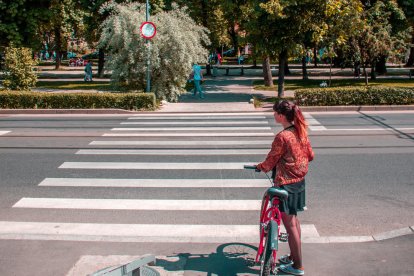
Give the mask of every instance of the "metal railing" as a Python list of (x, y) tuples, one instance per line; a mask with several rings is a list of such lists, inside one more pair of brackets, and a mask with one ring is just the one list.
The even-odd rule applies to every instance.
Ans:
[(129, 263), (123, 265), (112, 267), (106, 268), (98, 271), (92, 274), (88, 276), (160, 276), (159, 272), (152, 268), (146, 265), (155, 265), (155, 260), (156, 260), (154, 255), (149, 255), (144, 255), (140, 258)]

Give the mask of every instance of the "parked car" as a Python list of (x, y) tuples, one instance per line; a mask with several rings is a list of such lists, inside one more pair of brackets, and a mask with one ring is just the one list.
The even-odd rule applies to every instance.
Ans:
[(88, 54), (83, 55), (82, 58), (84, 60), (94, 59), (98, 59), (99, 57), (99, 53), (100, 52), (96, 51)]

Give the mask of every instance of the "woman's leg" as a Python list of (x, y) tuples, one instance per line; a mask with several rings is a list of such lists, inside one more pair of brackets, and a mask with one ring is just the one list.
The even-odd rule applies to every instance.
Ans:
[(282, 213), (282, 220), (288, 234), (288, 241), (291, 253), (290, 255), (293, 261), (293, 267), (297, 269), (303, 269), (302, 266), (301, 240), (300, 225), (299, 220), (298, 220), (296, 215), (287, 215), (286, 213)]

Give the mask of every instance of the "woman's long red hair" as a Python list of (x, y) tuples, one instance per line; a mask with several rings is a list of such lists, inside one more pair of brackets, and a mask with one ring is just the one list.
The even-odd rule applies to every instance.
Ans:
[(308, 140), (307, 128), (308, 126), (307, 122), (298, 106), (294, 105), (293, 107), (294, 115), (294, 125), (298, 133), (299, 138), (302, 143), (306, 143)]

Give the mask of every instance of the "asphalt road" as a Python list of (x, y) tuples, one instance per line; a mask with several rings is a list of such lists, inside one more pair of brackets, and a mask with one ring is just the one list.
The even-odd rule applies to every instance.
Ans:
[[(205, 275), (209, 272), (217, 275), (254, 274), (256, 269), (246, 268), (245, 263), (233, 259), (231, 263), (215, 251), (220, 245), (233, 241), (224, 235), (220, 241), (212, 228), (192, 238), (161, 238), (156, 229), (145, 238), (135, 237), (139, 242), (127, 242), (122, 235), (111, 234), (112, 240), (105, 240), (97, 233), (64, 234), (57, 230), (52, 233), (45, 230), (45, 223), (53, 223), (55, 228), (64, 228), (66, 224), (92, 224), (103, 227), (109, 224), (132, 225), (169, 226), (180, 235), (180, 226), (238, 225), (238, 227), (256, 225), (259, 211), (251, 207), (260, 200), (266, 185), (266, 175), (227, 166), (256, 163), (263, 160), (272, 140), (272, 134), (280, 130), (270, 114), (248, 117), (242, 114), (237, 118), (206, 116), (180, 118), (163, 114), (158, 117), (117, 115), (113, 116), (35, 115), (0, 117), (0, 220), (9, 232), (0, 234), (0, 275), (48, 275), (66, 275), (83, 255), (138, 255), (148, 253), (186, 257), (186, 275)], [(414, 112), (375, 112), (309, 113), (310, 138), (316, 154), (307, 178), (307, 192), (308, 210), (300, 214), (301, 224), (310, 226), (309, 243), (305, 242), (305, 266), (316, 275), (329, 275), (315, 262), (310, 262), (313, 256), (332, 250), (337, 258), (346, 250), (355, 258), (366, 251), (380, 265), (383, 260), (382, 252), (391, 246), (401, 254), (393, 264), (401, 270), (395, 270), (390, 263), (383, 270), (347, 270), (336, 261), (327, 266), (338, 275), (391, 275), (385, 273), (396, 271), (401, 275), (410, 275), (414, 270), (413, 264), (405, 265), (413, 244), (412, 235), (380, 242), (352, 243), (348, 245), (323, 244), (312, 242), (312, 229), (316, 229), (318, 237), (368, 237), (414, 225), (413, 183), (414, 139)], [(162, 187), (137, 184), (134, 179), (152, 179)], [(259, 184), (241, 187), (246, 179)], [(226, 207), (206, 207), (211, 201)], [(40, 232), (24, 232), (37, 226)], [(109, 168), (93, 168), (104, 163)], [(108, 182), (95, 184), (96, 178)], [(177, 179), (178, 183), (168, 184), (170, 179)], [(381, 247), (377, 253), (369, 247)], [(245, 127), (239, 130), (228, 127)], [(72, 199), (84, 199), (83, 203)], [(134, 130), (121, 128), (144, 128)], [(230, 183), (236, 187), (225, 187)], [(34, 226), (29, 223), (43, 223)], [(111, 152), (99, 150), (118, 150)]]

